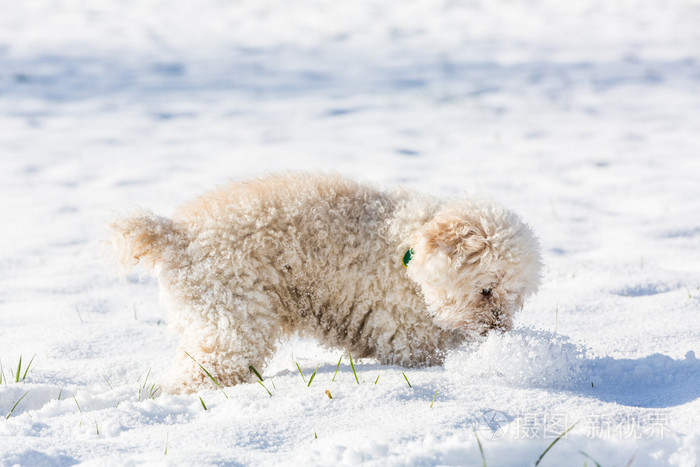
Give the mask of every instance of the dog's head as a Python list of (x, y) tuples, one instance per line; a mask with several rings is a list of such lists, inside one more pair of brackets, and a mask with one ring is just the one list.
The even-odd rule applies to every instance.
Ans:
[(537, 290), (541, 266), (538, 241), (529, 227), (516, 215), (491, 202), (460, 201), (446, 204), (411, 238), (412, 255), (407, 267), (408, 275), (420, 285), (422, 292), (435, 323), (443, 329), (459, 331), (469, 336), (482, 335), (492, 329), (510, 330), (515, 311), (521, 309), (526, 298)]

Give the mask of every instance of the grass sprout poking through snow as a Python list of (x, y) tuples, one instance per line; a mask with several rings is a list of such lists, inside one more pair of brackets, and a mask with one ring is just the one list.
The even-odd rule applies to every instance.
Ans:
[(266, 390), (270, 397), (272, 397), (272, 394), (269, 390), (262, 382), (263, 381), (258, 381), (258, 385), (259, 384)]
[(184, 353), (195, 362), (200, 368), (214, 383), (221, 391), (227, 399), (229, 398), (217, 380), (213, 377), (209, 371), (205, 368), (187, 352)]
[(26, 368), (22, 377), (23, 382), (24, 381), (31, 366), (36, 355), (36, 353), (30, 360), (30, 361)]
[(317, 372), (318, 368), (320, 365), (319, 363), (315, 369), (308, 382), (307, 387), (311, 387), (310, 386)]
[[(260, 373), (256, 370), (254, 366), (250, 365), (249, 368), (250, 371), (255, 374), (258, 379), (258, 384), (260, 384), (266, 391), (269, 395), (272, 398), (272, 394), (269, 390), (263, 383), (263, 379)], [(274, 387), (274, 383), (273, 381), (273, 385)]]
[(252, 364), (251, 366), (250, 364), (249, 369), (250, 371), (256, 375), (260, 382), (264, 381), (264, 380), (261, 375)]
[[(25, 381), (30, 368), (36, 356), (36, 353), (31, 359), (28, 364), (25, 368), (22, 374), (22, 356), (20, 355), (18, 364), (16, 372), (13, 374), (11, 369), (10, 371), (13, 377), (15, 383), (20, 383), (20, 377), (22, 381)], [(5, 377), (1, 362), (0, 363), (0, 384), (4, 380), (7, 385), (7, 378)]]
[(145, 388), (148, 381), (148, 379), (150, 375), (151, 370), (150, 367), (146, 374), (146, 376), (143, 383), (142, 388)]
[(482, 467), (486, 467), (486, 461), (484, 451), (481, 443), (476, 431), (474, 431), (474, 435), (477, 441), (477, 443), (482, 460)]
[[(21, 372), (22, 364), (22, 357), (20, 354), (20, 356), (17, 369), (15, 376), (15, 382), (19, 382)], [(31, 367), (31, 361), (27, 368), (28, 371), (29, 367), (30, 365)], [(26, 377), (26, 370), (24, 376)]]
[(153, 400), (160, 389), (160, 387), (156, 387), (154, 382), (151, 387), (149, 391), (148, 398)]
[(73, 394), (73, 398), (80, 413), (82, 414), (82, 410), (79, 404), (75, 395), (76, 394)]
[(298, 363), (296, 361), (295, 363), (297, 368), (304, 382), (305, 384), (306, 382), (306, 380), (300, 367)]
[(332, 379), (332, 383), (334, 381), (339, 369), (340, 364), (342, 360), (342, 354), (341, 357), (340, 357), (337, 365), (336, 368), (334, 375)]
[(325, 394), (327, 395), (329, 399), (333, 399), (332, 395), (331, 394), (330, 390), (325, 390)]
[[(156, 387), (156, 385), (154, 382), (148, 389), (147, 387), (148, 379), (150, 375), (151, 369), (149, 369), (144, 380), (143, 384), (139, 387), (138, 392), (138, 396), (137, 394), (138, 401), (142, 401), (142, 393), (146, 394), (148, 399), (154, 399), (157, 394), (161, 389), (160, 387)], [(105, 381), (109, 384), (105, 377)]]
[(380, 377), (380, 373), (375, 380), (374, 384), (376, 385)]
[(199, 401), (200, 399), (201, 404), (205, 411), (208, 410), (207, 407), (204, 402), (201, 396), (199, 396)]
[(354, 363), (350, 352), (348, 352), (349, 357), (352, 371), (358, 385), (360, 384), (358, 377), (356, 373)]
[(409, 387), (412, 388), (412, 386), (405, 373), (403, 371), (402, 374), (404, 377)]
[(7, 415), (6, 418), (7, 420), (11, 416), (14, 411), (23, 398), (28, 394), (28, 391), (18, 399), (13, 406)]
[(433, 399), (430, 405), (430, 408), (432, 408), (436, 398), (437, 393), (437, 389), (436, 388)]
[(535, 463), (535, 466), (538, 466), (541, 461), (550, 449), (562, 438), (579, 423), (577, 422), (576, 422), (567, 429), (556, 438), (543, 452)]

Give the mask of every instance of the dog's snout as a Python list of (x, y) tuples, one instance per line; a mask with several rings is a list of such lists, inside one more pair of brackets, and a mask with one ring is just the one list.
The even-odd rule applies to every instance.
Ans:
[(511, 317), (507, 311), (502, 309), (492, 309), (492, 316), (493, 319), (492, 324), (492, 328), (503, 332), (511, 330), (513, 325)]
[(513, 326), (513, 321), (511, 316), (506, 313), (503, 313), (497, 317), (497, 324), (496, 328), (504, 332), (512, 330)]
[(483, 290), (482, 288), (481, 294), (483, 297), (488, 299), (489, 298), (492, 296), (492, 289), (490, 288), (484, 288)]

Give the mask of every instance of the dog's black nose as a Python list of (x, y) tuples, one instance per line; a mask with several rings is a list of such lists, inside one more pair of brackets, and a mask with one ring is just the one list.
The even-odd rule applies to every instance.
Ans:
[(482, 289), (482, 291), (481, 293), (484, 298), (490, 298), (492, 294), (491, 289), (489, 288), (487, 289)]

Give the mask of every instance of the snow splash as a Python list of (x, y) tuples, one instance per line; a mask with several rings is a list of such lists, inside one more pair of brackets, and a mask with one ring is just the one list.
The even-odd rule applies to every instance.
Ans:
[(508, 333), (491, 332), (483, 342), (473, 344), (449, 354), (445, 362), (445, 368), (451, 373), (458, 374), (462, 377), (488, 379), (515, 387), (534, 388), (569, 388), (581, 380), (586, 350), (582, 347), (571, 342), (568, 337), (550, 332), (522, 328)]

